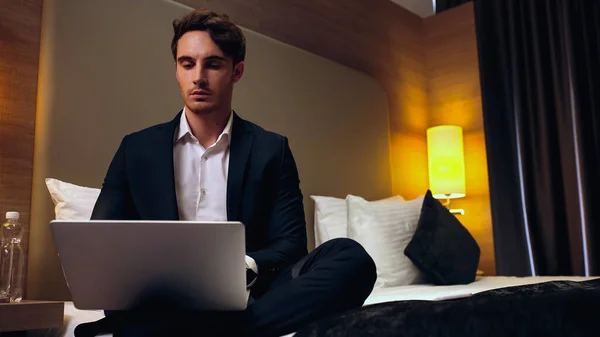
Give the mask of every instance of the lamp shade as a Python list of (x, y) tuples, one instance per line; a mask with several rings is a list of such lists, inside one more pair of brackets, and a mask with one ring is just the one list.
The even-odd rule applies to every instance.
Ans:
[(451, 198), (460, 198), (465, 196), (465, 171), (464, 160), (463, 137), (462, 128), (458, 126), (448, 125), (443, 125), (430, 128), (427, 131), (428, 166), (429, 170), (429, 185), (434, 198), (440, 199)]

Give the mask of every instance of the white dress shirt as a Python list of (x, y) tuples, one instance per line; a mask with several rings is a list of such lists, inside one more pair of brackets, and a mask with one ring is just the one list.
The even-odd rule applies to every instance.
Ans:
[[(216, 142), (205, 149), (192, 133), (186, 117), (186, 111), (184, 107), (178, 129), (175, 134), (174, 145), (174, 174), (177, 202), (180, 220), (211, 221), (227, 221), (227, 185), (229, 162), (229, 149), (232, 127), (233, 116), (232, 112), (226, 125)], [(253, 259), (246, 255), (246, 263), (254, 272), (258, 273), (257, 265)]]
[(232, 126), (232, 115), (216, 142), (205, 149), (191, 132), (184, 108), (180, 120), (179, 127), (175, 137), (174, 150), (174, 167), (177, 202), (180, 220), (213, 221), (227, 221), (227, 209), (226, 205), (227, 195), (227, 184), (229, 157), (229, 145)]

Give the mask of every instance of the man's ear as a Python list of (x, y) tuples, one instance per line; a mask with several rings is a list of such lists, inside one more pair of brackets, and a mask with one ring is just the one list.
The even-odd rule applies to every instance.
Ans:
[(234, 66), (233, 75), (233, 82), (236, 83), (242, 78), (244, 71), (244, 61), (240, 61)]

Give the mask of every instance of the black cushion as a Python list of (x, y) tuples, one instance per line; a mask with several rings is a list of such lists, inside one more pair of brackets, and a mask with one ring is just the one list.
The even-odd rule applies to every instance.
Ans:
[(428, 281), (438, 285), (468, 284), (475, 280), (480, 257), (480, 248), (475, 240), (468, 231), (452, 213), (437, 200), (433, 197), (431, 191), (428, 191), (424, 200), (416, 232), (403, 253), (418, 267)]

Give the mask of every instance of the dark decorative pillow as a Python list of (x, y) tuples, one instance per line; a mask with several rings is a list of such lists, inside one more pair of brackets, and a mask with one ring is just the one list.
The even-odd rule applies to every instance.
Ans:
[(420, 269), (428, 281), (441, 285), (469, 284), (475, 280), (480, 257), (480, 249), (477, 243), (468, 231), (453, 214), (437, 200), (433, 197), (431, 191), (428, 191), (424, 200), (416, 232), (403, 253)]

